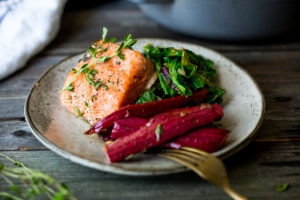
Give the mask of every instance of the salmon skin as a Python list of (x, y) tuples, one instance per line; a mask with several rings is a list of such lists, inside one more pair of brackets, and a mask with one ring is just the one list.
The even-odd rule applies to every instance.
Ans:
[(122, 58), (116, 54), (120, 45), (116, 43), (107, 42), (100, 40), (94, 43), (91, 47), (95, 53), (92, 55), (89, 50), (72, 70), (71, 70), (67, 76), (60, 94), (60, 98), (61, 104), (65, 106), (69, 111), (80, 117), (82, 117), (92, 124), (115, 111), (125, 105), (134, 103), (142, 93), (149, 89), (156, 79), (155, 68), (151, 60), (144, 57), (140, 52), (127, 48), (122, 48), (121, 50)]

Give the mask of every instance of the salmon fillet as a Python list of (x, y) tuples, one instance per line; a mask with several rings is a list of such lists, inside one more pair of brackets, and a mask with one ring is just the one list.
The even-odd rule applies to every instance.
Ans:
[[(146, 58), (139, 52), (124, 47), (121, 52), (123, 59), (116, 55), (116, 52), (120, 44), (104, 42), (100, 40), (91, 45), (96, 52), (94, 56), (88, 53), (78, 62), (77, 66), (72, 69), (67, 76), (60, 94), (60, 101), (68, 110), (78, 116), (82, 117), (92, 124), (125, 105), (134, 103), (140, 95), (150, 87), (154, 82), (156, 78), (154, 65), (150, 60)], [(104, 57), (109, 58), (101, 61)]]

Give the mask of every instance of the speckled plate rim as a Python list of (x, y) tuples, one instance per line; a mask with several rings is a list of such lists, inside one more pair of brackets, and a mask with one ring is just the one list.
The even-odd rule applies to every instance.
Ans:
[[(145, 38), (141, 38), (133, 48), (142, 51), (142, 46), (148, 43), (159, 46), (172, 46), (177, 48), (184, 47), (202, 55), (214, 61), (218, 72), (223, 71), (230, 77), (223, 77), (227, 82), (229, 79), (229, 86), (222, 85), (222, 75), (220, 77), (219, 85), (225, 88), (229, 93), (224, 102), (224, 110), (225, 116), (221, 123), (226, 128), (233, 128), (234, 131), (243, 132), (241, 135), (234, 132), (230, 135), (228, 144), (223, 148), (213, 154), (223, 159), (229, 157), (239, 151), (252, 141), (256, 134), (262, 122), (265, 110), (265, 103), (263, 95), (258, 85), (247, 71), (216, 51), (199, 45), (163, 39)], [(68, 148), (62, 148), (62, 146), (50, 140), (41, 129), (36, 127), (40, 126), (39, 121), (32, 110), (31, 104), (35, 101), (43, 101), (43, 99), (37, 99), (36, 95), (37, 86), (41, 83), (56, 70), (60, 70), (59, 67), (65, 63), (70, 62), (69, 71), (73, 67), (76, 62), (82, 55), (83, 54), (73, 55), (61, 61), (53, 66), (41, 76), (30, 91), (25, 103), (24, 112), (27, 123), (35, 137), (46, 147), (59, 155), (73, 162), (89, 167), (103, 171), (108, 172), (125, 175), (143, 176), (171, 174), (186, 171), (186, 168), (178, 164), (155, 155), (148, 155), (144, 158), (142, 154), (142, 159), (132, 163), (126, 161), (121, 163), (115, 163), (111, 164), (82, 156), (68, 150)], [(241, 108), (245, 113), (237, 112), (236, 116), (230, 115), (235, 120), (235, 124), (232, 124), (230, 117), (226, 118), (227, 114), (231, 113), (234, 108), (233, 102), (238, 102), (243, 100), (247, 109)], [(251, 95), (245, 94), (230, 94), (231, 91), (229, 87), (238, 87), (253, 93)], [(245, 121), (244, 114), (249, 114), (247, 120), (251, 119), (251, 126), (245, 126)], [(34, 108), (33, 110), (38, 111), (43, 109), (40, 104), (34, 104), (39, 108)], [(61, 103), (57, 102), (48, 103), (44, 101), (45, 104), (55, 105)], [(97, 140), (97, 138), (90, 138), (88, 142)], [(58, 99), (59, 92), (52, 97)], [(242, 88), (245, 81), (247, 88)], [(60, 88), (62, 83), (56, 83)], [(159, 167), (162, 162), (164, 167)], [(103, 151), (100, 147), (98, 151)], [(48, 95), (47, 91), (44, 92)], [(236, 111), (242, 111), (240, 109)], [(41, 110), (41, 116), (43, 113)], [(248, 111), (253, 113), (248, 113)]]

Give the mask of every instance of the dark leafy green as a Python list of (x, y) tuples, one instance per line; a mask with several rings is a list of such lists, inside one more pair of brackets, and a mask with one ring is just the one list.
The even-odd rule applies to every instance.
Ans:
[(213, 78), (216, 74), (213, 61), (186, 49), (176, 49), (172, 47), (155, 47), (150, 44), (144, 46), (143, 54), (148, 58), (152, 60), (155, 65), (156, 72), (159, 80), (150, 89), (140, 96), (137, 103), (143, 103), (165, 98), (181, 95), (189, 96), (196, 91), (203, 88), (207, 88), (209, 91), (208, 97), (205, 101), (209, 103), (221, 103), (224, 92), (224, 89), (217, 87), (213, 84)]

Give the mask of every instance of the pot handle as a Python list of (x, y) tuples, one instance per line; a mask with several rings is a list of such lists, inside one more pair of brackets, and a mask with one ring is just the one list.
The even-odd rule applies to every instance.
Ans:
[(175, 0), (128, 0), (130, 1), (137, 4), (146, 4), (155, 3), (159, 4), (166, 3), (171, 3)]

